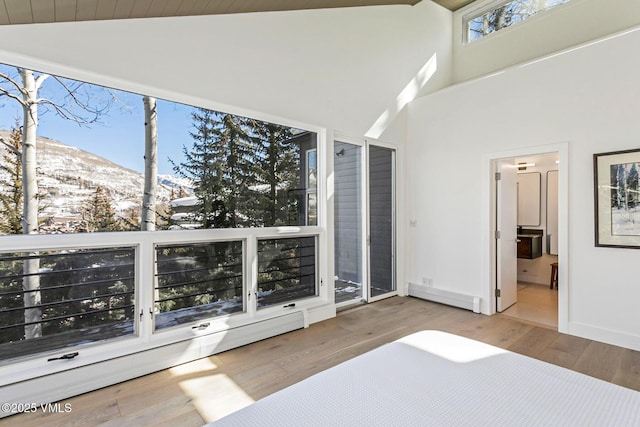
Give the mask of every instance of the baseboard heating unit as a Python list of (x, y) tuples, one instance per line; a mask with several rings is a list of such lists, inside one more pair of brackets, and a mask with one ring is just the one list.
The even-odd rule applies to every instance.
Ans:
[(480, 313), (480, 297), (460, 293), (412, 283), (409, 283), (408, 290), (408, 294), (411, 296), (460, 308), (470, 310), (476, 313)]
[[(0, 394), (13, 402), (38, 402), (38, 407), (43, 403), (57, 402), (74, 396), (175, 366), (258, 341), (277, 335), (303, 328), (308, 325), (305, 311), (296, 311), (277, 317), (257, 321), (253, 323), (236, 326), (228, 329), (201, 335), (122, 356), (104, 360), (37, 377), (0, 386)], [(0, 419), (12, 413), (0, 411)], [(83, 359), (75, 359), (69, 363), (80, 363)]]

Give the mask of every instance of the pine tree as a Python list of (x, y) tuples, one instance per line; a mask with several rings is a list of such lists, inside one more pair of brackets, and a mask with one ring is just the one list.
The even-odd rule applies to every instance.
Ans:
[(258, 165), (258, 181), (266, 185), (266, 191), (262, 191), (255, 197), (258, 201), (257, 210), (263, 222), (263, 226), (287, 225), (288, 191), (297, 187), (299, 163), (297, 156), (297, 146), (290, 141), (293, 136), (292, 129), (288, 127), (266, 122), (256, 122), (254, 129), (259, 145), (260, 158), (257, 159)]
[(226, 208), (229, 226), (233, 228), (257, 225), (255, 215), (251, 215), (250, 207), (254, 202), (250, 188), (256, 183), (257, 165), (255, 160), (256, 152), (256, 146), (255, 139), (250, 136), (248, 131), (251, 121), (245, 118), (225, 113), (215, 113), (217, 120), (214, 128), (218, 144), (222, 146), (224, 150), (222, 181), (222, 186), (225, 191), (223, 198)]
[(221, 182), (223, 151), (216, 143), (214, 129), (214, 112), (204, 109), (194, 109), (192, 115), (194, 131), (189, 133), (193, 140), (191, 150), (183, 146), (184, 161), (178, 164), (173, 163), (175, 173), (184, 178), (190, 179), (194, 185), (194, 193), (200, 203), (195, 211), (193, 220), (201, 223), (203, 228), (224, 228), (228, 226), (222, 198), (222, 180)]
[[(156, 230), (167, 230), (171, 225), (171, 217), (175, 212), (172, 208), (170, 204), (164, 203), (156, 205)], [(172, 201), (175, 197), (171, 197)], [(172, 196), (174, 193), (172, 189)]]
[(17, 123), (9, 135), (9, 141), (5, 141), (5, 152), (2, 158), (3, 160), (0, 164), (0, 169), (6, 177), (0, 178), (0, 208), (3, 212), (0, 218), (0, 233), (5, 234), (22, 234), (22, 226), (21, 222), (23, 197), (22, 184), (22, 170), (21, 155), (22, 133)]
[(103, 187), (98, 186), (93, 196), (88, 199), (82, 211), (82, 224), (77, 231), (82, 232), (90, 232), (119, 231), (121, 227), (116, 219), (114, 210), (112, 206), (110, 198)]
[(191, 134), (193, 141), (191, 148), (183, 146), (184, 162), (174, 165), (174, 171), (181, 177), (190, 179), (194, 184), (194, 191), (199, 203), (193, 219), (202, 224), (204, 228), (268, 227), (289, 224), (292, 211), (292, 195), (294, 199), (293, 214), (297, 214), (297, 191), (301, 189), (300, 158), (300, 142), (290, 127), (197, 108), (192, 114), (194, 130)]
[(248, 119), (228, 114), (202, 109), (195, 109), (192, 114), (194, 131), (190, 133), (193, 143), (191, 148), (183, 147), (184, 161), (179, 164), (174, 164), (174, 171), (181, 177), (190, 179), (194, 184), (194, 192), (199, 202), (197, 210), (194, 214), (194, 220), (198, 220), (204, 228), (231, 228), (254, 225), (255, 219), (247, 215), (247, 206), (252, 202), (249, 188), (255, 180), (256, 166), (253, 158), (256, 152), (255, 140), (248, 135)]
[(120, 217), (116, 218), (116, 224), (115, 229), (110, 231), (135, 231), (141, 229), (141, 209), (137, 207), (134, 207), (127, 210), (125, 216)]

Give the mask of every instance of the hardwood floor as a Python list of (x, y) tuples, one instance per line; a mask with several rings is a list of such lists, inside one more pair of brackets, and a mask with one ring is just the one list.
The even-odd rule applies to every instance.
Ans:
[(550, 327), (557, 330), (558, 326), (558, 289), (550, 289), (548, 285), (520, 282), (517, 287), (517, 302), (513, 305), (503, 312), (504, 315)]
[(296, 331), (69, 399), (61, 403), (71, 405), (72, 411), (65, 414), (23, 414), (0, 420), (0, 427), (12, 425), (29, 426), (144, 426), (198, 426), (216, 419), (316, 373), (398, 338), (423, 329), (438, 329), (475, 339), (640, 391), (640, 352), (562, 334), (551, 329), (502, 315), (486, 316), (408, 297), (395, 297), (340, 312), (336, 318), (312, 325), (307, 329)]

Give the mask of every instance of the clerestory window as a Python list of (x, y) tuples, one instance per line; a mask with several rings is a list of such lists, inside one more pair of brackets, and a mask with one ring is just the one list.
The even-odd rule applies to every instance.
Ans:
[(492, 33), (519, 23), (536, 14), (539, 12), (548, 10), (571, 0), (517, 0), (503, 1), (491, 4), (489, 8), (481, 9), (465, 18), (464, 27), (466, 30), (466, 42), (471, 42), (482, 38)]

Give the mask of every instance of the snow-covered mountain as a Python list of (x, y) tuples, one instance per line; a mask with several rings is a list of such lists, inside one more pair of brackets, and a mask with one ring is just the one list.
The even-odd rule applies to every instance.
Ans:
[(159, 174), (158, 177), (158, 181), (161, 185), (169, 188), (173, 188), (177, 192), (181, 189), (191, 195), (193, 183), (189, 179), (177, 177), (173, 175)]
[[(95, 193), (98, 187), (102, 187), (110, 197), (112, 205), (118, 215), (123, 217), (138, 216), (142, 200), (144, 184), (144, 175), (121, 166), (102, 157), (48, 138), (37, 137), (37, 178), (39, 190), (42, 195), (40, 204), (43, 209), (41, 216), (52, 219), (56, 224), (58, 229), (72, 228), (74, 223), (80, 219), (81, 209)], [(170, 199), (178, 197), (178, 193), (181, 187), (187, 194), (192, 194), (188, 180), (161, 174), (158, 178), (159, 184), (157, 198), (157, 203), (169, 205)], [(0, 137), (8, 140), (9, 132), (0, 130)], [(0, 154), (6, 151), (0, 148)], [(0, 162), (4, 161), (2, 154)]]

